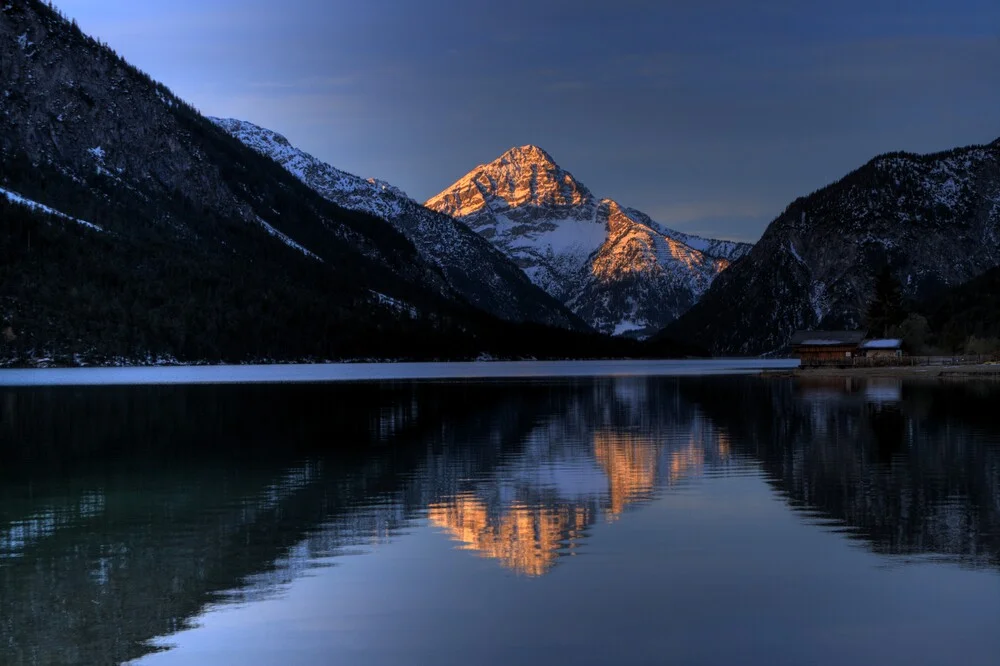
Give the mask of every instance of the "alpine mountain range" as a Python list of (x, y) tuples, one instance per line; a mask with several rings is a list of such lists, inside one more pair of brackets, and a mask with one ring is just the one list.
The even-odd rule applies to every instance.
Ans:
[[(513, 148), (489, 164), (478, 167), (422, 206), (387, 182), (350, 175), (292, 146), (282, 135), (241, 120), (215, 118), (216, 123), (246, 145), (277, 162), (322, 196), (344, 207), (382, 217), (412, 241), (424, 257), (447, 273), (456, 272), (456, 283), (469, 285), (487, 275), (496, 284), (508, 285), (525, 277), (564, 305), (596, 331), (607, 334), (649, 335), (663, 328), (696, 303), (718, 274), (749, 251), (750, 244), (704, 239), (668, 229), (638, 211), (624, 207), (609, 199), (599, 199), (536, 145)], [(511, 300), (501, 295), (478, 297), (491, 291), (485, 284), (465, 293), (473, 302), (503, 317), (512, 314)]]
[(0, 365), (432, 358), (676, 355), (697, 346), (716, 354), (758, 354), (782, 350), (796, 328), (861, 327), (876, 271), (888, 265), (910, 301), (926, 301), (1000, 267), (1000, 141), (926, 156), (901, 153), (879, 156), (845, 178), (787, 206), (755, 245), (683, 234), (616, 200), (598, 197), (537, 145), (518, 146), (475, 168), (422, 204), (387, 182), (347, 174), (292, 145), (278, 133), (242, 120), (207, 118), (39, 0), (27, 0), (0, 9), (0, 215), (3, 219), (0, 277)]

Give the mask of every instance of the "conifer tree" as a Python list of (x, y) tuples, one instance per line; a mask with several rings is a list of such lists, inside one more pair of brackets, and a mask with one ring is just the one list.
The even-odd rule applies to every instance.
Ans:
[(899, 325), (904, 319), (906, 314), (902, 304), (902, 296), (901, 285), (892, 273), (887, 263), (876, 276), (872, 298), (869, 302), (866, 315), (866, 322), (870, 332), (875, 335), (888, 336), (891, 330)]

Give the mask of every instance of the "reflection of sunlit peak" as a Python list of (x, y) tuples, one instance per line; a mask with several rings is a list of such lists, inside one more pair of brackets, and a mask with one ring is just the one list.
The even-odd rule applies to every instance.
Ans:
[(618, 431), (597, 431), (594, 435), (594, 450), (595, 456), (608, 477), (610, 488), (610, 499), (609, 516), (614, 517), (619, 515), (627, 505), (637, 500), (649, 497), (655, 487), (657, 472), (658, 449), (650, 439), (634, 433)]
[(716, 439), (716, 443), (719, 459), (724, 461), (729, 459), (731, 455), (731, 441), (728, 434), (724, 432), (718, 432)]
[(643, 434), (629, 431), (599, 430), (594, 435), (594, 452), (596, 459), (608, 478), (610, 495), (609, 518), (615, 519), (631, 504), (651, 498), (658, 483), (672, 485), (686, 478), (701, 475), (708, 459), (727, 460), (731, 454), (731, 444), (727, 435), (695, 428), (679, 448), (663, 453), (663, 445)]
[(519, 573), (531, 576), (542, 576), (553, 566), (561, 551), (570, 547), (572, 542), (578, 539), (588, 523), (589, 513), (585, 508), (564, 506), (555, 507), (515, 504), (498, 517), (491, 515), (485, 503), (473, 496), (464, 495), (429, 506), (428, 517), (431, 524), (447, 531), (453, 539), (462, 543), (462, 548), (475, 551), (482, 556), (499, 560), (502, 565)]
[(700, 473), (703, 468), (705, 460), (705, 450), (701, 441), (692, 436), (684, 448), (671, 452), (669, 474), (670, 483), (674, 483), (684, 478)]

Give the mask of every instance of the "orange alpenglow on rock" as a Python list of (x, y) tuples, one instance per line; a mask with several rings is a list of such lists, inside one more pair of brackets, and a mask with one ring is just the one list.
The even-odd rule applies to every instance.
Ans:
[(556, 298), (599, 332), (643, 338), (664, 327), (694, 305), (715, 279), (734, 260), (749, 252), (749, 244), (706, 239), (669, 229), (640, 212), (608, 199), (599, 199), (569, 172), (561, 168), (545, 150), (531, 144), (509, 150), (491, 163), (478, 166), (425, 204), (428, 208), (458, 218), (513, 260), (534, 283)]
[(491, 515), (486, 504), (478, 498), (466, 495), (456, 497), (449, 501), (430, 505), (428, 517), (431, 524), (448, 532), (452, 538), (463, 544), (462, 548), (475, 551), (482, 556), (498, 560), (502, 566), (528, 576), (541, 576), (552, 568), (560, 554), (569, 551), (574, 543), (579, 540), (584, 529), (593, 522), (591, 511), (584, 507), (562, 506), (556, 507), (515, 505), (504, 511), (499, 517)]

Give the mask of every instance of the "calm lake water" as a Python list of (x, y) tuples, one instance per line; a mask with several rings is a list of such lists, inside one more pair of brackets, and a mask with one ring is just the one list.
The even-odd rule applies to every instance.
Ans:
[(752, 376), (620, 376), (267, 385), (0, 387), (0, 664), (323, 664), (378, 665), (525, 664), (996, 665), (1000, 650), (1000, 383), (766, 379)]

